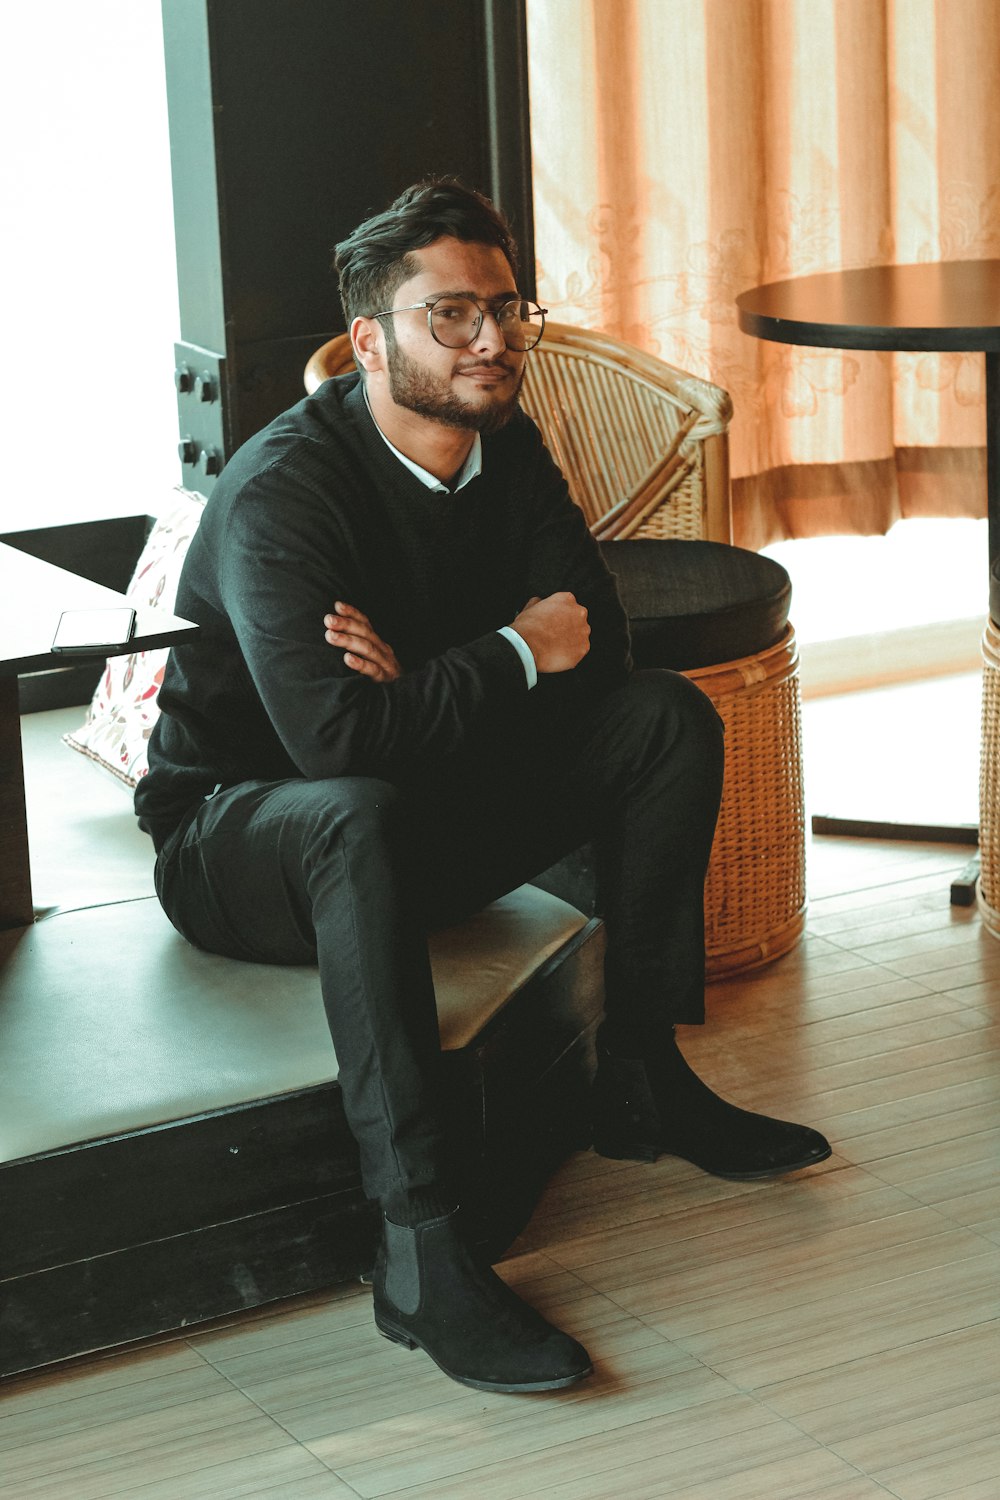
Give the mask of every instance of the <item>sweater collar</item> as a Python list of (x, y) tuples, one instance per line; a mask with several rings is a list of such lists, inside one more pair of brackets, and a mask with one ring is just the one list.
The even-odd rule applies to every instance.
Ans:
[(435, 475), (417, 464), (393, 445), (379, 426), (372, 412), (363, 380), (360, 382), (365, 408), (376, 431), (391, 453), (430, 491), (441, 494), (455, 494), (482, 472), (482, 446), (480, 434), (476, 431), (473, 443), (467, 458), (451, 486), (446, 486)]

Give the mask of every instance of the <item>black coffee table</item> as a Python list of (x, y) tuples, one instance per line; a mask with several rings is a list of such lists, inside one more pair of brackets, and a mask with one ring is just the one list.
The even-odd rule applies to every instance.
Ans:
[(884, 266), (818, 274), (772, 283), (743, 293), (736, 299), (740, 328), (755, 337), (788, 344), (847, 349), (894, 351), (983, 352), (986, 371), (987, 483), (990, 563), (1000, 555), (1000, 259)]
[[(745, 292), (736, 299), (740, 329), (756, 337), (785, 344), (844, 349), (895, 351), (981, 352), (985, 355), (986, 393), (988, 561), (984, 592), (988, 599), (989, 565), (1000, 556), (1000, 259), (883, 266), (816, 274), (772, 283)], [(933, 825), (859, 823), (851, 819), (813, 819), (814, 831), (938, 839), (975, 843), (979, 835), (974, 826), (940, 829)], [(953, 886), (953, 900), (965, 905), (974, 900), (974, 869)]]

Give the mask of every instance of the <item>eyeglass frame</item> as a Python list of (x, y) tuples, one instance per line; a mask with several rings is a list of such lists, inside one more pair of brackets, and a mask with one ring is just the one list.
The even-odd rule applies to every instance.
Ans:
[[(528, 353), (538, 346), (543, 336), (548, 309), (525, 297), (519, 296), (507, 298), (495, 308), (482, 306), (479, 300), (460, 293), (443, 293), (433, 298), (395, 309), (389, 309), (366, 315), (373, 318), (379, 318), (407, 311), (426, 309), (428, 329), (433, 340), (441, 347), (455, 349), (469, 348), (480, 335), (487, 312), (492, 317), (507, 349), (511, 350), (499, 321), (499, 315), (506, 307), (519, 303), (528, 303), (539, 312), (541, 320), (538, 337), (533, 344), (524, 349), (510, 351), (517, 353)], [(478, 311), (479, 321), (472, 335), (465, 344), (455, 345), (445, 344), (435, 333), (433, 323), (433, 309), (440, 301), (461, 300), (474, 305)]]

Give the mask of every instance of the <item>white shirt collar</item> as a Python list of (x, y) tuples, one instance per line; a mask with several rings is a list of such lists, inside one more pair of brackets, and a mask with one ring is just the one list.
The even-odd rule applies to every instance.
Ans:
[(414, 476), (432, 492), (445, 494), (456, 493), (482, 472), (482, 447), (480, 434), (475, 432), (472, 447), (453, 485), (450, 489), (433, 474), (417, 464), (394, 446), (379, 426), (372, 412), (366, 388), (364, 388), (365, 403), (376, 429), (391, 452)]

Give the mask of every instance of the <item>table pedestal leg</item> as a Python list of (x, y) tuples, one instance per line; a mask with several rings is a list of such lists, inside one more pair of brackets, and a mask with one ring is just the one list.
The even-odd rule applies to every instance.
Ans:
[[(978, 842), (978, 828), (974, 825), (943, 826), (935, 825), (915, 825), (819, 816), (812, 818), (812, 833), (860, 837), (944, 842), (958, 844)], [(987, 482), (988, 540), (990, 567), (1000, 554), (1000, 353), (986, 352)], [(951, 905), (974, 905), (979, 868), (978, 853), (951, 884)]]
[(990, 566), (1000, 557), (1000, 353), (988, 351), (985, 355), (986, 377), (987, 492), (988, 528), (988, 539)]
[(34, 919), (31, 889), (18, 696), (18, 679), (12, 676), (0, 678), (0, 929), (30, 925)]
[(965, 867), (959, 876), (952, 881), (950, 889), (950, 904), (954, 906), (975, 906), (977, 886), (980, 874), (980, 858), (978, 851)]

